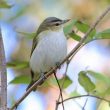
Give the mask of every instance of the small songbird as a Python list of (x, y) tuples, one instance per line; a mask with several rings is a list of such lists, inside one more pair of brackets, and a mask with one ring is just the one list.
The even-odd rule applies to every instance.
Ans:
[(37, 31), (36, 35), (33, 40), (32, 50), (31, 53), (30, 60), (29, 64), (30, 64), (32, 80), (27, 89), (36, 81), (44, 74), (50, 70), (52, 68), (56, 66), (56, 64), (57, 64), (63, 61), (67, 54), (67, 40), (64, 34), (63, 29), (63, 25), (70, 20), (62, 20), (58, 18), (54, 17), (48, 17), (42, 22)]

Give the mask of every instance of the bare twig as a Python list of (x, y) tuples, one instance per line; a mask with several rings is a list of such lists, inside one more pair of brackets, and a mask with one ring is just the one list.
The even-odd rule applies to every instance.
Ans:
[[(58, 85), (60, 92), (61, 99), (63, 110), (65, 110), (63, 100), (63, 96), (61, 87), (58, 80), (55, 72), (54, 71), (54, 75)], [(58, 108), (54, 109), (57, 110), (57, 109)], [(56, 106), (58, 107), (57, 104)], [(57, 102), (59, 102), (58, 100)]]
[(88, 99), (89, 98), (87, 98), (82, 109), (83, 110), (85, 110), (85, 107), (87, 103)]
[[(99, 16), (99, 17), (96, 21), (87, 32), (81, 40), (75, 47), (68, 55), (59, 65), (60, 66), (68, 60), (71, 56), (75, 55), (77, 50), (83, 45), (85, 40), (86, 40), (88, 36), (93, 30), (102, 19), (110, 10), (110, 6), (104, 11), (105, 12), (101, 14), (103, 15)], [(37, 82), (32, 85), (34, 86), (31, 86), (29, 90), (15, 103), (11, 109), (12, 110), (22, 102), (25, 98), (36, 86), (40, 84), (40, 81), (41, 83), (43, 79), (44, 81), (44, 78), (40, 78)], [(49, 77), (58, 67), (57, 66), (52, 69), (46, 74), (45, 73), (45, 77)]]
[(1, 28), (0, 30), (0, 110), (7, 110), (7, 81), (6, 68), (6, 64), (5, 55), (3, 43), (1, 31)]
[[(68, 68), (70, 61), (71, 60), (67, 60), (67, 64), (66, 69), (64, 74), (64, 78), (61, 85), (61, 92), (62, 90), (62, 89), (64, 85), (65, 79), (66, 81), (65, 77), (67, 73)], [(59, 102), (60, 98), (61, 95), (59, 94), (57, 102)], [(60, 105), (56, 103), (56, 107), (55, 110), (59, 109), (58, 108), (58, 105)]]
[[(108, 100), (104, 98), (97, 96), (91, 95), (87, 94), (89, 95), (85, 95), (75, 96), (71, 97), (64, 100), (63, 101), (65, 102), (69, 100), (78, 98), (87, 97), (92, 97), (105, 101), (109, 103), (110, 101), (110, 100)], [(61, 104), (61, 102), (57, 103), (60, 104)]]

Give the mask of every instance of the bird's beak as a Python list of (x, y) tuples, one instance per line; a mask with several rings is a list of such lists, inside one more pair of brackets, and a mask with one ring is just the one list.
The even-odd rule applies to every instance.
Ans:
[(66, 19), (68, 20), (63, 20), (62, 23), (63, 24), (68, 22), (72, 19)]

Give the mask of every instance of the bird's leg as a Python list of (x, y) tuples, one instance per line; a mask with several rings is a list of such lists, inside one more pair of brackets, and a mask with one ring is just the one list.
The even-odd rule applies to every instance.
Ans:
[(31, 81), (27, 88), (26, 87), (26, 91), (37, 81), (31, 80)]
[(47, 78), (46, 76), (45, 78), (45, 74), (48, 72), (41, 72), (40, 78), (44, 79), (41, 81), (43, 82), (40, 82), (39, 86), (42, 85)]
[(44, 75), (48, 72), (41, 72), (41, 76), (39, 77), (43, 78), (43, 80), (47, 79), (48, 78)]
[(56, 65), (59, 70), (61, 67), (60, 62), (56, 62)]
[(27, 88), (26, 87), (26, 91), (35, 83), (34, 78), (34, 73), (31, 69), (31, 80)]
[(63, 100), (64, 102), (63, 97), (62, 90), (60, 84), (56, 75), (56, 72), (54, 72), (54, 76), (57, 82), (59, 89), (61, 98), (61, 102), (62, 104), (63, 110), (65, 110)]

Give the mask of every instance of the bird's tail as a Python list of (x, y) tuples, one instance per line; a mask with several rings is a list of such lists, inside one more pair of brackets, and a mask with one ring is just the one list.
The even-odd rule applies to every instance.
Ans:
[[(27, 88), (26, 87), (26, 91), (37, 81), (38, 81), (41, 76), (40, 74), (35, 75), (31, 69), (31, 81)], [(42, 85), (44, 81), (44, 80), (41, 82), (40, 83), (38, 86), (38, 87)], [(36, 87), (32, 90), (35, 91), (36, 91), (37, 87)], [(47, 72), (43, 73), (46, 74), (46, 73)]]
[[(26, 89), (26, 92), (36, 81), (34, 79), (35, 75), (33, 71), (31, 69), (31, 81)], [(37, 89), (35, 88), (33, 91), (35, 91)]]

